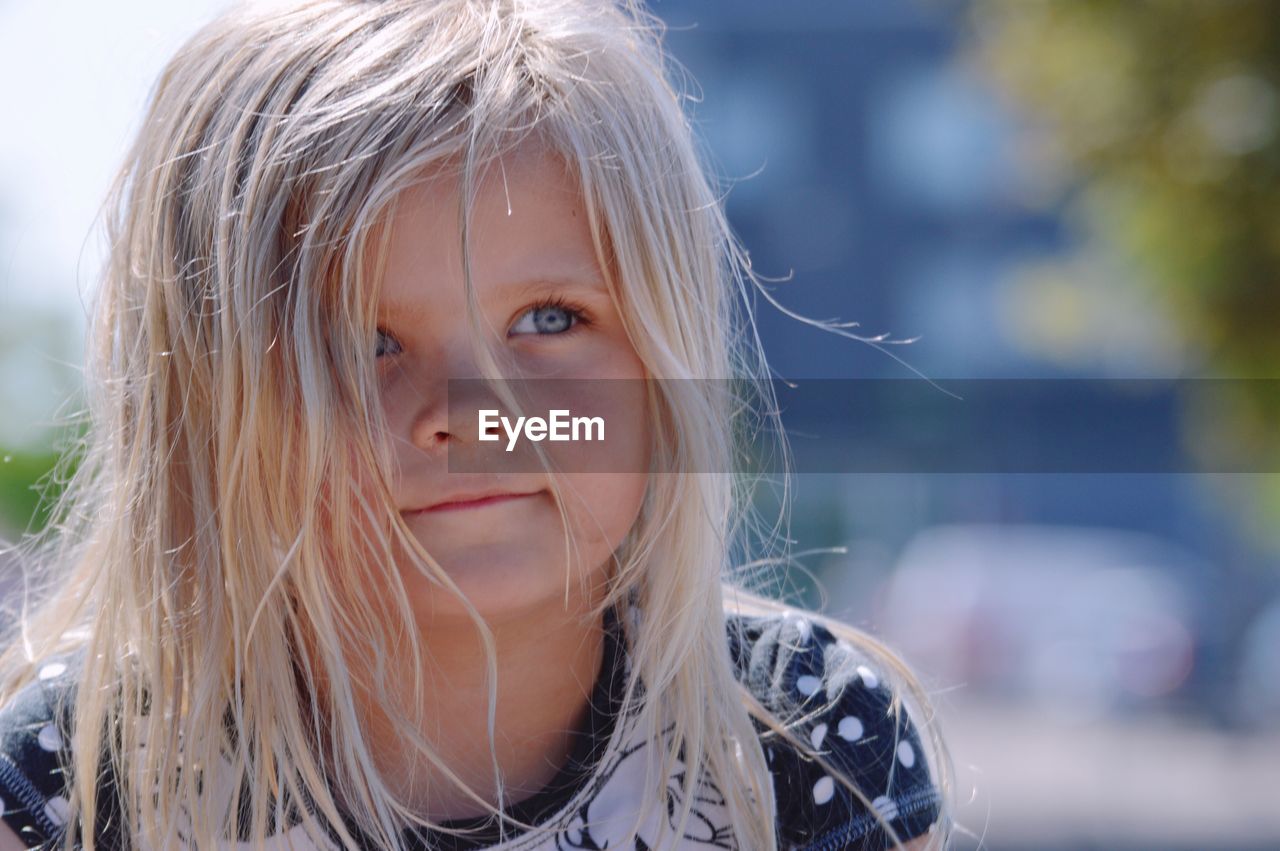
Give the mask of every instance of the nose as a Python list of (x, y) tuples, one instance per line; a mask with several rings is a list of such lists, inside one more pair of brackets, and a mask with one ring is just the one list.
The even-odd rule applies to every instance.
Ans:
[(450, 430), (447, 399), (447, 391), (433, 394), (434, 398), (424, 403), (416, 414), (411, 424), (410, 441), (417, 449), (434, 453), (444, 450), (453, 436)]
[[(492, 407), (493, 396), (482, 379), (482, 374), (476, 363), (478, 353), (465, 344), (458, 354), (435, 359), (433, 365), (420, 367), (424, 372), (424, 379), (417, 383), (420, 390), (410, 425), (409, 440), (416, 448), (429, 453), (441, 453), (461, 441), (474, 442), (478, 440), (478, 410), (483, 407)], [(507, 374), (500, 359), (495, 365), (499, 375)]]

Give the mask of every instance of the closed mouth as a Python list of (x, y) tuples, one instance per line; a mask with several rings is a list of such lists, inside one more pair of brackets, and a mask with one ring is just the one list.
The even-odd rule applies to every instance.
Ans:
[(422, 508), (409, 511), (405, 514), (419, 514), (472, 509), (506, 503), (538, 495), (541, 491), (529, 493), (508, 493), (494, 494), (482, 497), (444, 502)]

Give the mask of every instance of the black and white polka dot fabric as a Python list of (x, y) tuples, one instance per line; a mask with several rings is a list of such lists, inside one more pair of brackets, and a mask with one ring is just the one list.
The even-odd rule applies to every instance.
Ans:
[(799, 614), (730, 618), (730, 642), (741, 673), (752, 693), (783, 721), (797, 721), (790, 729), (852, 781), (866, 799), (862, 801), (813, 759), (783, 740), (762, 736), (767, 761), (773, 774), (778, 816), (780, 848), (804, 851), (841, 851), (845, 849), (880, 849), (894, 847), (885, 823), (904, 841), (928, 832), (939, 817), (939, 798), (918, 734), (905, 709), (893, 711), (893, 693), (883, 681), (884, 674), (845, 641), (837, 639), (827, 628)]
[[(772, 777), (778, 816), (779, 848), (783, 851), (835, 851), (892, 848), (885, 822), (905, 841), (929, 831), (939, 815), (939, 798), (917, 734), (905, 712), (895, 718), (882, 672), (828, 630), (800, 613), (728, 617), (728, 644), (740, 678), (753, 694), (801, 738), (854, 781), (867, 800), (863, 802), (812, 759), (756, 722)], [(674, 832), (683, 764), (678, 762), (668, 785), (668, 800), (654, 807), (637, 837), (625, 846), (643, 795), (648, 749), (653, 743), (618, 709), (629, 665), (616, 614), (609, 613), (604, 664), (592, 694), (588, 721), (576, 734), (571, 759), (546, 789), (508, 808), (507, 814), (546, 829), (532, 832), (492, 819), (450, 821), (447, 827), (475, 831), (467, 838), (425, 829), (405, 830), (406, 847), (420, 851), (566, 851), (594, 849), (738, 849), (719, 790), (708, 780), (682, 836)], [(75, 694), (77, 655), (45, 660), (37, 678), (0, 710), (0, 817), (29, 847), (54, 848), (65, 827), (70, 706)], [(267, 851), (329, 851), (342, 847), (333, 828), (292, 822), (267, 840)], [(106, 850), (122, 847), (114, 829), (119, 811), (111, 778), (104, 772), (98, 789), (104, 803), (95, 834)], [(376, 847), (350, 820), (346, 825), (365, 849)], [(225, 848), (249, 849), (248, 843), (230, 841)], [(230, 775), (213, 781), (229, 788)]]
[(50, 660), (41, 666), (35, 679), (0, 714), (0, 817), (31, 847), (42, 840), (58, 835), (66, 821), (69, 805), (64, 793), (66, 788), (62, 759), (66, 752), (65, 743), (69, 736), (69, 704), (58, 703), (70, 680), (68, 661)]

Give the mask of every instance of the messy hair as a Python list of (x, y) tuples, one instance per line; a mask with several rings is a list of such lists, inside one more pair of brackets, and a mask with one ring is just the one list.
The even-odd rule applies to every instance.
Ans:
[[(361, 687), (386, 697), (393, 672), (355, 663), (424, 653), (396, 556), (403, 553), (443, 593), (458, 593), (487, 641), (490, 736), (496, 695), (493, 643), (483, 619), (396, 514), (386, 482), (388, 451), (369, 354), (384, 224), (397, 196), (427, 169), (453, 169), (467, 186), (520, 141), (535, 136), (556, 151), (582, 194), (605, 281), (647, 374), (669, 379), (740, 378), (768, 401), (769, 375), (750, 313), (757, 282), (726, 221), (719, 189), (682, 109), (678, 70), (663, 52), (660, 23), (635, 3), (589, 0), (299, 0), (231, 9), (199, 30), (165, 67), (106, 206), (109, 255), (94, 303), (86, 366), (86, 431), (52, 524), (23, 550), (36, 593), (0, 663), (0, 701), (32, 679), (39, 659), (73, 649), (85, 650), (75, 704), (70, 825), (92, 825), (105, 806), (93, 781), (106, 766), (118, 783), (124, 834), (136, 846), (214, 848), (221, 837), (244, 837), (260, 848), (276, 822), (305, 808), (307, 832), (322, 845), (321, 821), (354, 849), (341, 809), (383, 848), (400, 848), (405, 825), (440, 826), (411, 812), (380, 777), (354, 708)], [(726, 612), (781, 608), (752, 590), (776, 559), (734, 561), (735, 543), (759, 534), (749, 479), (725, 473), (744, 434), (742, 408), (713, 395), (674, 398), (659, 390), (650, 396), (657, 469), (678, 475), (652, 476), (638, 520), (614, 556), (605, 608), (632, 600), (645, 617), (624, 623), (631, 666), (624, 703), (649, 733), (672, 747), (649, 749), (648, 788), (661, 800), (678, 753), (684, 761), (680, 836), (702, 775), (715, 777), (741, 848), (777, 847), (773, 794), (753, 718), (812, 755), (866, 802), (867, 797), (740, 685), (725, 649)], [(947, 760), (922, 687), (887, 649), (843, 623), (821, 621), (890, 671), (926, 729), (946, 797)], [(399, 740), (465, 788), (405, 716), (394, 716)], [(225, 766), (236, 781), (229, 794), (200, 780), (211, 766)], [(93, 847), (93, 831), (66, 830), (65, 847)], [(428, 687), (412, 663), (413, 694)]]

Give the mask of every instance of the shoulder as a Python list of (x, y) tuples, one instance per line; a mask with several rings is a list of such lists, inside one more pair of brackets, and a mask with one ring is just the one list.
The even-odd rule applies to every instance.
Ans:
[[(0, 706), (0, 821), (17, 835), (25, 848), (49, 848), (62, 837), (70, 815), (72, 736), (75, 700), (83, 664), (83, 650), (41, 660), (35, 678)], [(94, 827), (96, 847), (108, 849), (123, 847), (122, 808), (114, 770), (104, 751), (99, 757), (96, 787), (98, 804)], [(325, 826), (315, 826), (309, 833), (296, 810), (291, 810), (288, 830), (276, 831), (277, 811), (268, 811), (268, 849), (331, 849), (336, 847), (318, 836)], [(236, 789), (241, 793), (236, 805), (248, 812), (248, 787), (238, 781), (231, 763), (223, 757), (216, 772), (202, 784), (213, 789), (210, 799), (223, 808), (229, 806)], [(233, 847), (249, 849), (244, 835)]]
[(0, 818), (29, 848), (59, 836), (68, 814), (66, 765), (69, 761), (70, 721), (75, 688), (74, 673), (79, 660), (72, 654), (44, 659), (37, 667), (37, 676), (0, 707)]
[(775, 788), (781, 848), (891, 848), (883, 822), (887, 822), (903, 841), (926, 834), (940, 815), (940, 799), (917, 728), (878, 665), (853, 645), (801, 611), (765, 615), (727, 614), (729, 645), (741, 682), (765, 708), (855, 785), (867, 799), (863, 802), (809, 755), (757, 722)]

